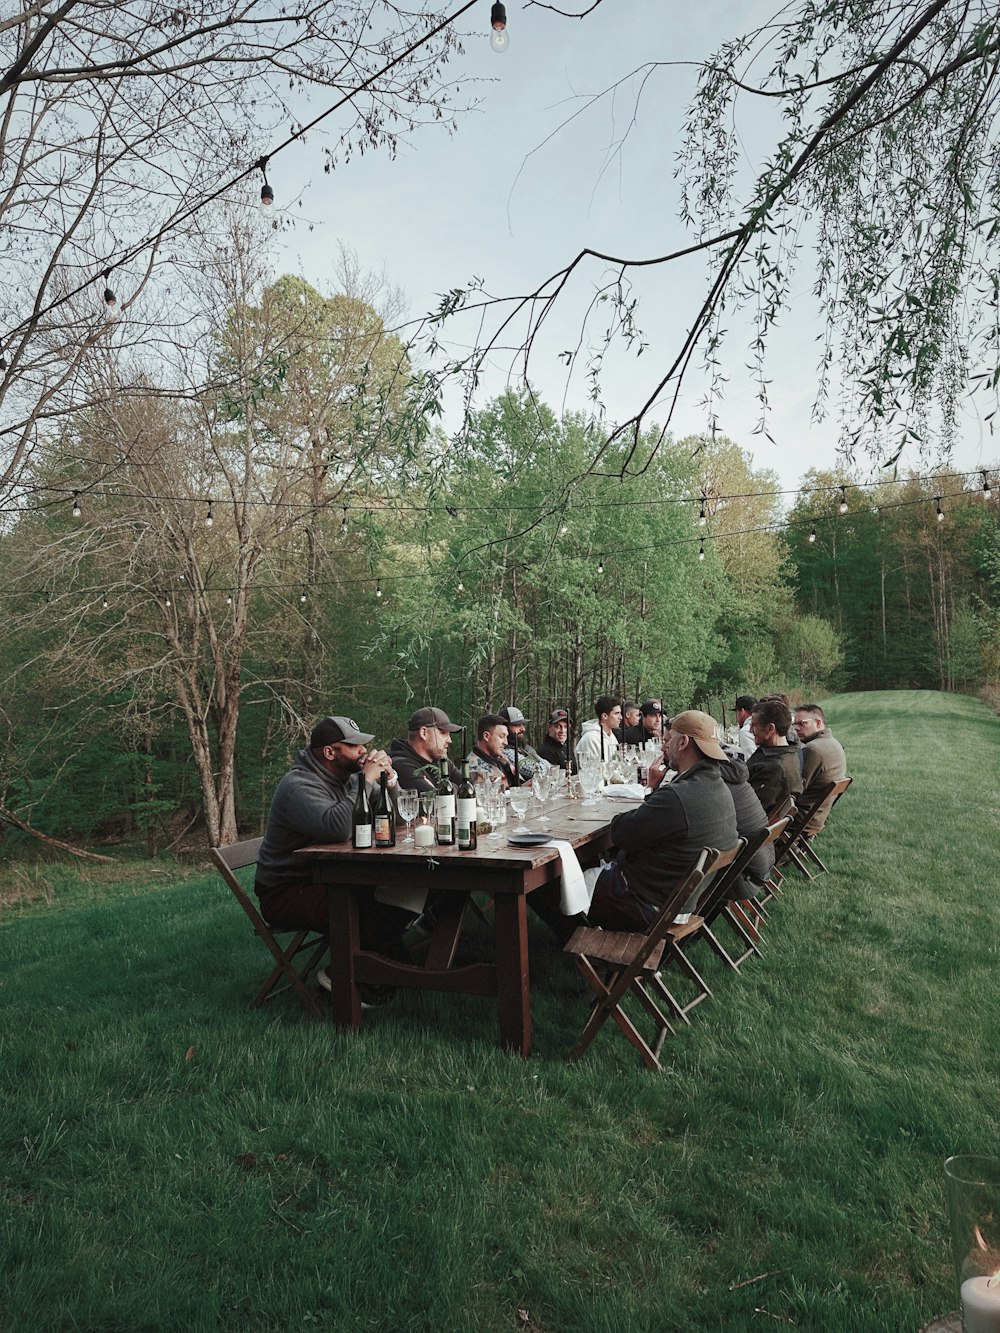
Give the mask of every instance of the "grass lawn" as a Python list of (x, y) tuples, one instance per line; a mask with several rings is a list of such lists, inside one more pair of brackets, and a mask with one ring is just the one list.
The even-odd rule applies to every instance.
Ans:
[(650, 1075), (610, 1023), (576, 1067), (564, 1060), (587, 1015), (581, 982), (539, 929), (533, 936), (535, 1055), (525, 1062), (497, 1048), (495, 1006), (478, 998), (403, 994), (350, 1037), (305, 1017), (287, 996), (259, 1013), (245, 1003), (265, 970), (265, 955), (217, 875), (138, 866), (124, 883), (92, 869), (0, 867), (0, 1088), (0, 1329), (7, 1333), (65, 1330), (486, 1330), (571, 1331), (811, 1329), (853, 1333), (915, 1333), (928, 1318), (954, 1307), (941, 1164), (952, 1151), (1000, 1152), (1000, 1025), (996, 1000), (1000, 720), (967, 697), (898, 691), (838, 696), (827, 709), (856, 779), (821, 840), (831, 873), (810, 884), (793, 875), (773, 914), (767, 955), (733, 977), (705, 964), (718, 989), (666, 1051), (667, 1072)]

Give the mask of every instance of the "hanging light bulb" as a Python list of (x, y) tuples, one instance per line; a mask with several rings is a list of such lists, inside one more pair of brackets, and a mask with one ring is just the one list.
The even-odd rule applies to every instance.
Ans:
[(704, 540), (702, 539), (700, 543), (698, 558), (699, 562), (704, 561), (705, 557), (705, 553)]
[(168, 592), (165, 596), (165, 607), (169, 609), (172, 604), (170, 596)]
[(992, 490), (987, 472), (983, 469), (982, 476), (983, 485), (982, 487), (984, 499), (988, 501), (992, 498)]
[(376, 583), (375, 596), (377, 600), (381, 600), (383, 593), (382, 592), (380, 578)]
[(597, 572), (599, 575), (603, 575), (604, 569), (603, 559), (599, 557), (597, 568)]
[(255, 165), (261, 172), (263, 181), (260, 193), (261, 208), (265, 215), (269, 216), (273, 215), (274, 194), (266, 175), (267, 157), (261, 157)]
[(226, 598), (226, 605), (231, 607), (233, 599), (231, 593), (227, 593)]
[(567, 534), (568, 531), (568, 527), (565, 523), (560, 526), (560, 535), (563, 536)]
[(107, 610), (109, 607), (109, 603), (108, 599), (105, 594), (102, 598), (102, 609)]
[(939, 523), (944, 522), (945, 515), (941, 503), (941, 497), (936, 497), (936, 518)]
[(460, 593), (464, 591), (464, 583), (460, 580), (457, 585), (456, 591)]
[(343, 506), (343, 515), (340, 530), (341, 535), (346, 535), (348, 531), (348, 506)]
[(839, 510), (840, 514), (846, 514), (848, 511), (848, 504), (846, 494), (846, 488), (844, 484), (841, 484), (840, 488), (841, 494), (839, 506)]
[(817, 536), (815, 527), (812, 527), (808, 537), (809, 544), (815, 543)]
[(498, 0), (491, 7), (491, 31), (490, 43), (493, 50), (498, 53), (502, 53), (506, 51), (509, 45), (509, 35), (506, 30), (507, 23), (505, 5)]
[(82, 510), (79, 501), (79, 491), (74, 489), (72, 499), (73, 499), (72, 512), (73, 518), (78, 519), (82, 517)]
[(299, 598), (300, 604), (305, 604), (307, 600), (307, 596), (304, 590), (301, 593)]
[(213, 515), (213, 503), (210, 498), (207, 503), (207, 511), (205, 519), (205, 526), (211, 528), (213, 525), (214, 520)]
[(704, 527), (707, 521), (706, 506), (706, 496), (703, 494), (701, 498), (701, 503), (698, 523), (700, 527)]

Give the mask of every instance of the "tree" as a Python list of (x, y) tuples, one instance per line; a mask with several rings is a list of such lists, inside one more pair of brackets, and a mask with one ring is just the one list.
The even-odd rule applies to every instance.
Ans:
[[(271, 177), (281, 201), (278, 153), (336, 112), (324, 158), (327, 171), (356, 152), (395, 146), (422, 122), (451, 120), (450, 92), (441, 81), (441, 69), (459, 42), (434, 4), (368, 6), (359, 0), (318, 0), (314, 4), (261, 7), (251, 0), (198, 0), (179, 9), (148, 0), (65, 0), (59, 7), (24, 1), (0, 22), (0, 96), (4, 101), (0, 127), (0, 248), (7, 284), (0, 352), (0, 494), (16, 481), (47, 423), (89, 402), (79, 371), (96, 348), (186, 336), (187, 314), (176, 299), (189, 263), (182, 241), (206, 202), (239, 186), (249, 194)], [(174, 275), (158, 285), (155, 308), (143, 312), (139, 296), (164, 264)], [(310, 97), (327, 101), (317, 115)], [(107, 317), (125, 313), (124, 328)]]
[(15, 590), (26, 610), (10, 612), (16, 623), (44, 618), (51, 638), (39, 651), (73, 696), (123, 690), (116, 711), (137, 721), (151, 745), (159, 720), (181, 718), (197, 773), (210, 840), (232, 842), (237, 836), (236, 742), (244, 693), (276, 700), (290, 728), (299, 733), (325, 649), (313, 611), (319, 589), (340, 584), (364, 550), (363, 525), (348, 539), (339, 532), (341, 502), (348, 482), (363, 489), (387, 464), (384, 428), (404, 361), (399, 343), (384, 334), (379, 315), (352, 292), (325, 299), (298, 279), (267, 284), (247, 236), (234, 228), (232, 248), (205, 270), (205, 302), (221, 313), (209, 357), (209, 378), (225, 387), (185, 404), (157, 394), (116, 393), (113, 361), (95, 358), (87, 367), (92, 406), (42, 455), (46, 476), (85, 490), (86, 513), (76, 522), (68, 512), (35, 511), (4, 541)]
[[(651, 350), (642, 326), (644, 285), (662, 294), (657, 272), (703, 259), (706, 272), (701, 302), (683, 314), (677, 346), (652, 348), (647, 392), (630, 418), (608, 428), (589, 465), (596, 471), (635, 470), (639, 438), (658, 412), (664, 441), (683, 385), (700, 369), (705, 379), (710, 430), (726, 378), (725, 333), (739, 311), (749, 316), (763, 431), (768, 421), (767, 347), (773, 328), (788, 305), (793, 279), (806, 253), (814, 255), (816, 312), (825, 327), (818, 378), (817, 412), (825, 412), (832, 385), (842, 384), (842, 447), (887, 464), (908, 447), (946, 449), (954, 437), (958, 402), (972, 384), (985, 391), (992, 411), (1000, 378), (1000, 138), (1000, 17), (990, 0), (903, 0), (881, 8), (862, 0), (800, 0), (704, 59), (678, 153), (679, 215), (690, 237), (669, 251), (642, 255), (584, 248), (524, 294), (495, 300), (476, 286), (450, 291), (430, 320), (430, 338), (439, 347), (456, 319), (455, 337), (474, 346), (453, 356), (446, 368), (473, 383), (512, 346), (511, 370), (528, 378), (540, 333), (553, 321), (555, 308), (579, 297), (583, 327), (563, 355), (571, 373), (582, 371), (599, 402), (602, 369), (613, 346), (641, 354)], [(614, 114), (613, 151), (639, 132), (638, 102), (660, 80), (672, 77), (671, 61), (652, 59), (642, 69), (613, 80), (601, 96)], [(748, 106), (772, 144), (747, 179), (742, 113)], [(587, 22), (602, 3), (559, 5), (535, 5)], [(635, 88), (635, 115), (622, 117), (621, 104)], [(486, 323), (482, 336), (470, 337), (467, 322)], [(603, 156), (607, 138), (595, 133), (594, 144)]]

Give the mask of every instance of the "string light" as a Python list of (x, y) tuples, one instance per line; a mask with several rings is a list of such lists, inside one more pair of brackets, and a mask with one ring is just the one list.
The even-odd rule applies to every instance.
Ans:
[(380, 578), (376, 582), (375, 597), (377, 600), (381, 600), (383, 595)]
[(814, 526), (809, 533), (808, 540), (810, 544), (815, 543), (817, 536), (817, 532)]
[(213, 503), (210, 498), (207, 503), (207, 511), (205, 519), (205, 527), (212, 528), (214, 520), (213, 515)]
[(348, 507), (346, 504), (343, 508), (343, 515), (340, 527), (340, 531), (341, 535), (346, 535), (348, 531)]
[(698, 558), (699, 562), (703, 562), (705, 558), (705, 553), (704, 540), (702, 539), (700, 543)]
[(504, 53), (509, 47), (509, 35), (506, 30), (507, 23), (505, 5), (498, 0), (491, 7), (491, 31), (490, 43), (493, 50), (498, 53)]
[(597, 572), (600, 576), (604, 574), (604, 569), (603, 558), (599, 558), (597, 568)]
[(103, 293), (103, 301), (109, 316), (113, 316), (116, 310), (117, 304), (117, 298), (110, 286), (111, 269), (104, 271), (103, 277), (105, 281), (105, 287)]
[(109, 603), (106, 593), (102, 598), (102, 609), (107, 610), (109, 607)]
[(707, 521), (706, 506), (706, 501), (707, 497), (703, 494), (701, 498), (701, 506), (698, 521), (699, 527), (704, 527)]
[(941, 498), (939, 495), (936, 499), (936, 516), (938, 523), (943, 523), (945, 516), (941, 503)]
[(841, 494), (839, 506), (839, 511), (842, 515), (848, 513), (848, 504), (846, 494), (846, 486), (842, 483), (840, 487)]
[(988, 501), (992, 498), (992, 492), (987, 471), (983, 469), (982, 476), (983, 487), (982, 487), (984, 499)]
[(170, 595), (168, 592), (165, 596), (165, 606), (168, 610), (172, 604)]
[(460, 593), (464, 591), (464, 583), (460, 580), (457, 585), (456, 591)]
[(72, 497), (72, 514), (73, 518), (78, 519), (82, 517), (82, 510), (79, 501), (79, 491), (74, 489)]
[(267, 179), (266, 170), (268, 160), (267, 156), (262, 156), (256, 164), (262, 175), (263, 181), (260, 193), (261, 208), (265, 215), (269, 216), (273, 215), (274, 195), (273, 190)]
[(232, 593), (226, 593), (226, 605), (231, 607), (233, 600)]
[(568, 531), (568, 527), (565, 523), (560, 526), (559, 532), (561, 536), (565, 536)]
[(301, 604), (305, 604), (307, 600), (307, 595), (304, 589), (300, 594), (299, 600)]

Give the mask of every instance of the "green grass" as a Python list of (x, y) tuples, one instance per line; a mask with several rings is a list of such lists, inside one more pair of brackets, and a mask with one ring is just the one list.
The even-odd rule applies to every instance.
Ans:
[(475, 998), (404, 994), (351, 1037), (306, 1018), (284, 997), (261, 1014), (245, 1003), (264, 971), (264, 955), (215, 874), (87, 869), (32, 874), (0, 866), (10, 903), (0, 934), (0, 1143), (0, 1330), (27, 1330), (538, 1330), (758, 1330), (772, 1327), (901, 1333), (954, 1306), (941, 1169), (951, 1151), (998, 1152), (996, 832), (1000, 813), (1000, 721), (965, 697), (902, 693), (838, 696), (827, 709), (856, 779), (821, 840), (832, 873), (808, 884), (793, 876), (774, 912), (768, 952), (736, 978), (706, 964), (717, 991), (667, 1049), (664, 1075), (648, 1074), (610, 1025), (576, 1067), (564, 1062), (587, 1012), (576, 975), (540, 932), (533, 936), (536, 1054), (526, 1063), (497, 1049), (495, 1007)]

